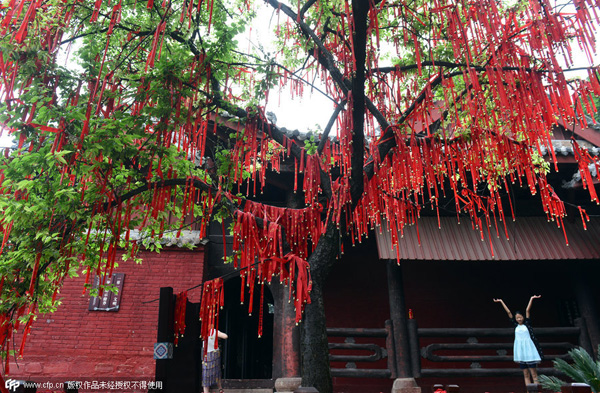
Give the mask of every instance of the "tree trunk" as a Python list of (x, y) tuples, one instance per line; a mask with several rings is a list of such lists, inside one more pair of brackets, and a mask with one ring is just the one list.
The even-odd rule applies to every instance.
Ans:
[(314, 285), (311, 294), (311, 299), (312, 303), (308, 305), (305, 311), (305, 318), (303, 323), (301, 347), (302, 355), (302, 386), (307, 386), (314, 387), (321, 393), (332, 393), (332, 382), (329, 364), (329, 355), (326, 329), (324, 305), (321, 285)]
[(333, 389), (330, 371), (328, 343), (327, 339), (326, 322), (323, 294), (324, 283), (339, 254), (339, 243), (340, 237), (339, 230), (336, 225), (330, 223), (325, 233), (321, 238), (316, 249), (309, 258), (313, 285), (311, 293), (311, 303), (307, 305), (302, 325), (301, 334), (302, 387), (314, 387), (321, 393), (332, 393)]

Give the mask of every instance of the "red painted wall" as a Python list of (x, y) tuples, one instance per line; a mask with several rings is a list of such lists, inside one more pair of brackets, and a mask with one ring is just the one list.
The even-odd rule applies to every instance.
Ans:
[[(89, 294), (82, 295), (85, 276), (67, 279), (59, 296), (62, 304), (55, 313), (39, 315), (31, 330), (25, 349), (23, 359), (11, 362), (7, 378), (22, 379), (39, 382), (63, 380), (83, 380), (93, 378), (103, 378), (117, 380), (121, 378), (144, 380), (153, 380), (155, 371), (153, 353), (157, 327), (159, 287), (172, 286), (175, 294), (202, 283), (204, 267), (204, 251), (202, 247), (193, 251), (177, 248), (164, 249), (160, 254), (142, 251), (139, 256), (144, 260), (140, 266), (132, 262), (121, 262), (114, 272), (125, 273), (120, 309), (116, 312), (98, 311), (88, 311)], [(188, 293), (191, 302), (200, 301), (200, 289)]]

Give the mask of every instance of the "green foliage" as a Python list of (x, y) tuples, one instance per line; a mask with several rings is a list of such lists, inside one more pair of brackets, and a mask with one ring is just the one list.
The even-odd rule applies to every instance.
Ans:
[[(571, 364), (562, 359), (557, 359), (553, 361), (555, 369), (563, 373), (574, 382), (586, 383), (591, 387), (593, 392), (600, 392), (600, 357), (595, 361), (588, 352), (582, 348), (575, 348), (569, 351), (569, 355), (573, 361)], [(554, 391), (560, 391), (562, 386), (567, 383), (556, 377), (540, 375), (539, 380), (544, 388)]]
[(311, 133), (309, 137), (309, 138), (304, 140), (304, 146), (307, 155), (312, 155), (316, 153), (317, 152), (318, 144), (318, 140), (314, 133)]
[[(239, 13), (242, 1), (214, 0), (212, 14), (204, 11), (193, 18), (180, 20), (183, 2), (174, 2), (171, 10), (147, 9), (144, 2), (123, 3), (119, 21), (108, 36), (107, 31), (115, 5), (104, 2), (99, 10), (98, 22), (90, 19), (93, 9), (90, 3), (75, 7), (67, 25), (51, 17), (65, 7), (60, 1), (45, 2), (45, 9), (36, 14), (36, 23), (47, 29), (62, 28), (63, 47), (74, 44), (67, 59), (64, 52), (52, 51), (40, 44), (39, 32), (31, 28), (22, 45), (15, 45), (10, 31), (0, 37), (0, 50), (4, 61), (19, 65), (11, 86), (18, 100), (1, 100), (0, 119), (5, 130), (10, 130), (21, 146), (0, 159), (3, 193), (0, 198), (1, 226), (7, 233), (0, 258), (0, 276), (5, 278), (0, 298), (0, 314), (10, 314), (34, 303), (41, 312), (52, 311), (60, 302), (56, 294), (64, 278), (85, 274), (104, 274), (110, 262), (109, 251), (118, 237), (124, 260), (139, 262), (135, 252), (141, 245), (158, 252), (163, 246), (152, 238), (184, 227), (183, 202), (187, 196), (185, 187), (173, 187), (157, 198), (151, 185), (173, 177), (205, 179), (208, 188), (214, 180), (190, 158), (175, 139), (192, 136), (176, 130), (186, 123), (205, 116), (212, 108), (213, 97), (202, 89), (212, 83), (223, 85), (234, 69), (231, 64), (243, 60), (236, 52), (238, 35), (245, 30), (253, 12)], [(157, 26), (165, 20), (164, 36), (158, 41), (154, 66), (147, 65)], [(267, 61), (262, 68), (267, 76), (263, 89), (276, 83), (272, 65)], [(141, 229), (139, 244), (123, 241), (130, 229)], [(203, 210), (196, 208), (195, 220), (203, 219)], [(227, 209), (213, 209), (222, 220)], [(165, 206), (152, 207), (160, 199)], [(44, 131), (40, 126), (61, 131)], [(119, 198), (124, 204), (117, 210)]]

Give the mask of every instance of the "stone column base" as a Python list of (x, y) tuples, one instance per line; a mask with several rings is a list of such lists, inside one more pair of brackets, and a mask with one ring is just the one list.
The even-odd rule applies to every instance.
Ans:
[(421, 393), (421, 388), (417, 384), (414, 378), (398, 378), (394, 381), (391, 393)]
[(302, 378), (300, 377), (289, 377), (285, 378), (280, 378), (276, 379), (275, 384), (275, 391), (279, 393), (292, 393), (301, 386)]
[(543, 391), (542, 390), (541, 384), (531, 383), (533, 384), (527, 384), (526, 386), (527, 392), (531, 393), (535, 393)]

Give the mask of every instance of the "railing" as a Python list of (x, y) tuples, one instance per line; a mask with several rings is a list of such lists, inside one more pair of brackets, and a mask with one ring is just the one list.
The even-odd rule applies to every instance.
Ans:
[[(519, 376), (523, 372), (516, 367), (506, 368), (484, 368), (480, 363), (490, 362), (513, 363), (513, 357), (507, 354), (512, 347), (512, 338), (514, 334), (514, 329), (508, 328), (493, 329), (485, 328), (417, 328), (416, 320), (409, 320), (408, 328), (412, 371), (414, 377), (446, 377), (459, 376), (466, 377)], [(545, 360), (568, 359), (568, 351), (578, 345), (590, 350), (591, 348), (583, 319), (577, 319), (575, 327), (560, 327), (536, 328), (535, 332), (540, 341), (542, 349), (545, 353), (552, 353), (545, 356)], [(444, 362), (453, 364), (464, 363), (472, 363), (470, 368), (459, 368), (455, 367), (441, 368), (422, 368), (422, 359), (438, 363)], [(420, 347), (420, 339), (464, 339), (463, 343), (433, 343)], [(562, 338), (576, 338), (576, 343), (568, 341), (550, 342), (542, 340), (547, 337)], [(550, 367), (543, 367), (538, 369), (538, 373), (553, 375), (557, 373), (555, 369)], [(506, 338), (505, 342), (479, 342), (480, 338)], [(465, 354), (496, 350), (496, 355), (483, 354), (479, 355)], [(444, 351), (442, 355), (437, 353)]]
[[(405, 356), (409, 359), (413, 377), (473, 377), (518, 376), (522, 375), (522, 371), (514, 365), (512, 356), (508, 355), (512, 347), (513, 328), (418, 328), (415, 320), (411, 318), (408, 322), (408, 339), (409, 347)], [(396, 358), (394, 342), (393, 325), (391, 321), (386, 321), (385, 328), (375, 329), (341, 328), (327, 328), (328, 337), (345, 337), (345, 343), (329, 343), (329, 349), (338, 353), (330, 355), (330, 362), (346, 362), (346, 368), (331, 368), (332, 376), (341, 377), (395, 378)], [(580, 318), (575, 320), (575, 327), (552, 327), (535, 329), (536, 336), (540, 338), (541, 346), (546, 354), (545, 360), (568, 359), (568, 350), (580, 346), (591, 352), (591, 345), (584, 320)], [(358, 337), (371, 338), (375, 341), (385, 339), (385, 348), (373, 342), (355, 343)], [(540, 374), (557, 375), (556, 369), (549, 367), (538, 368)], [(387, 358), (387, 368), (375, 368), (366, 366)], [(512, 365), (507, 367), (484, 368), (480, 363), (493, 363)], [(427, 363), (447, 363), (442, 367), (422, 368), (423, 360)], [(479, 342), (490, 337), (506, 342)], [(432, 342), (421, 347), (421, 340), (448, 342)], [(471, 363), (470, 367), (458, 367), (462, 363)], [(355, 352), (347, 354), (339, 354), (340, 351)], [(366, 355), (357, 355), (356, 352), (366, 352)], [(552, 342), (549, 337), (562, 340)], [(356, 363), (362, 363), (360, 368)], [(496, 354), (489, 353), (496, 350)]]
[[(394, 370), (394, 363), (392, 325), (391, 321), (386, 321), (385, 328), (358, 329), (356, 328), (327, 328), (328, 337), (345, 337), (345, 343), (329, 343), (329, 350), (360, 351), (367, 351), (368, 355), (330, 355), (330, 362), (347, 362), (346, 368), (332, 368), (331, 371), (332, 376), (339, 377), (393, 378), (391, 370)], [(357, 368), (356, 363), (366, 362), (367, 363), (372, 363), (387, 358), (387, 368)], [(385, 348), (373, 343), (355, 343), (355, 337), (364, 337), (377, 339), (385, 338)]]

